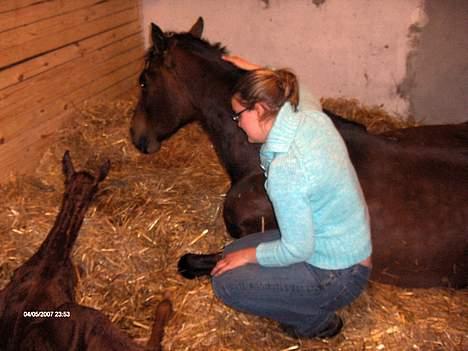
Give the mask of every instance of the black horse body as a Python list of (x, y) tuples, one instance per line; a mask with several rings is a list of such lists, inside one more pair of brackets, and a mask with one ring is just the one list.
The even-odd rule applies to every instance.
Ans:
[[(458, 287), (467, 286), (468, 245), (467, 241), (468, 215), (468, 124), (419, 127), (388, 132), (382, 135), (370, 135), (362, 126), (325, 111), (330, 117), (346, 143), (350, 157), (356, 170), (368, 204), (371, 220), (374, 270), (373, 280), (409, 287), (449, 286)], [(132, 122), (131, 131), (133, 143), (143, 152), (150, 153), (158, 150), (160, 142), (186, 123), (195, 120), (200, 121), (210, 136), (217, 152), (232, 179), (232, 186), (227, 195), (224, 206), (224, 216), (228, 232), (235, 237), (277, 227), (272, 208), (264, 189), (264, 177), (259, 165), (258, 145), (248, 143), (246, 136), (231, 119), (230, 100), (233, 86), (244, 72), (221, 59), (224, 49), (200, 39), (203, 23), (200, 18), (188, 33), (163, 33), (154, 23), (152, 28), (153, 46), (150, 50), (145, 69), (141, 75), (142, 95)]]

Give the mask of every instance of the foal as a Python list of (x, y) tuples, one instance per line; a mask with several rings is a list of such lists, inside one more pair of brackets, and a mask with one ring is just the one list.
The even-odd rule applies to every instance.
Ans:
[(99, 183), (103, 181), (107, 175), (110, 167), (110, 161), (105, 162), (95, 175), (83, 171), (75, 172), (68, 150), (63, 156), (63, 170), (65, 177), (65, 191), (60, 211), (53, 227), (37, 252), (16, 270), (10, 282), (0, 293), (0, 350), (10, 351), (27, 350), (151, 350), (160, 350), (164, 327), (172, 312), (171, 303), (166, 299), (158, 305), (151, 337), (146, 348), (136, 344), (126, 335), (111, 323), (102, 312), (75, 303), (75, 294), (76, 276), (70, 256), (85, 215), (98, 189)]

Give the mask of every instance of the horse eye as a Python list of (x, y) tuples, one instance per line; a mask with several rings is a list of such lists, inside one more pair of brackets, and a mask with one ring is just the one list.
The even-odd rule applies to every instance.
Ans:
[(139, 83), (140, 87), (145, 88), (146, 84), (145, 72), (142, 72), (142, 73), (139, 78)]

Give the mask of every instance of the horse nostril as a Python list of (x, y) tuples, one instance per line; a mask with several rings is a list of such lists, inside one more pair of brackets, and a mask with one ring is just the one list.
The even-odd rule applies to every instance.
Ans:
[(147, 154), (148, 152), (148, 138), (143, 136), (144, 137), (140, 137), (137, 147), (144, 153)]

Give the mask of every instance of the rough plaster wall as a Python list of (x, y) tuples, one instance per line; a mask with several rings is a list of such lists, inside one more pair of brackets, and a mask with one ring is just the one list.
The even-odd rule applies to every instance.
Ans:
[(408, 57), (407, 77), (400, 86), (400, 93), (410, 102), (409, 113), (419, 121), (425, 124), (450, 123), (468, 121), (468, 0), (450, 0), (446, 1), (434, 0), (426, 0), (425, 9), (427, 20), (423, 28), (415, 26), (410, 31), (415, 34), (414, 47)]
[(187, 31), (199, 15), (205, 19), (204, 37), (212, 42), (222, 42), (231, 52), (245, 57), (257, 63), (278, 67), (285, 66), (293, 68), (300, 78), (301, 83), (318, 97), (354, 97), (366, 105), (381, 105), (389, 112), (407, 116), (409, 103), (397, 90), (406, 75), (406, 61), (414, 36), (408, 37), (409, 30), (424, 20), (423, 0), (401, 0), (383, 1), (361, 0), (346, 1), (338, 0), (173, 0), (143, 0), (144, 27), (149, 28), (149, 22), (155, 22), (164, 30)]

